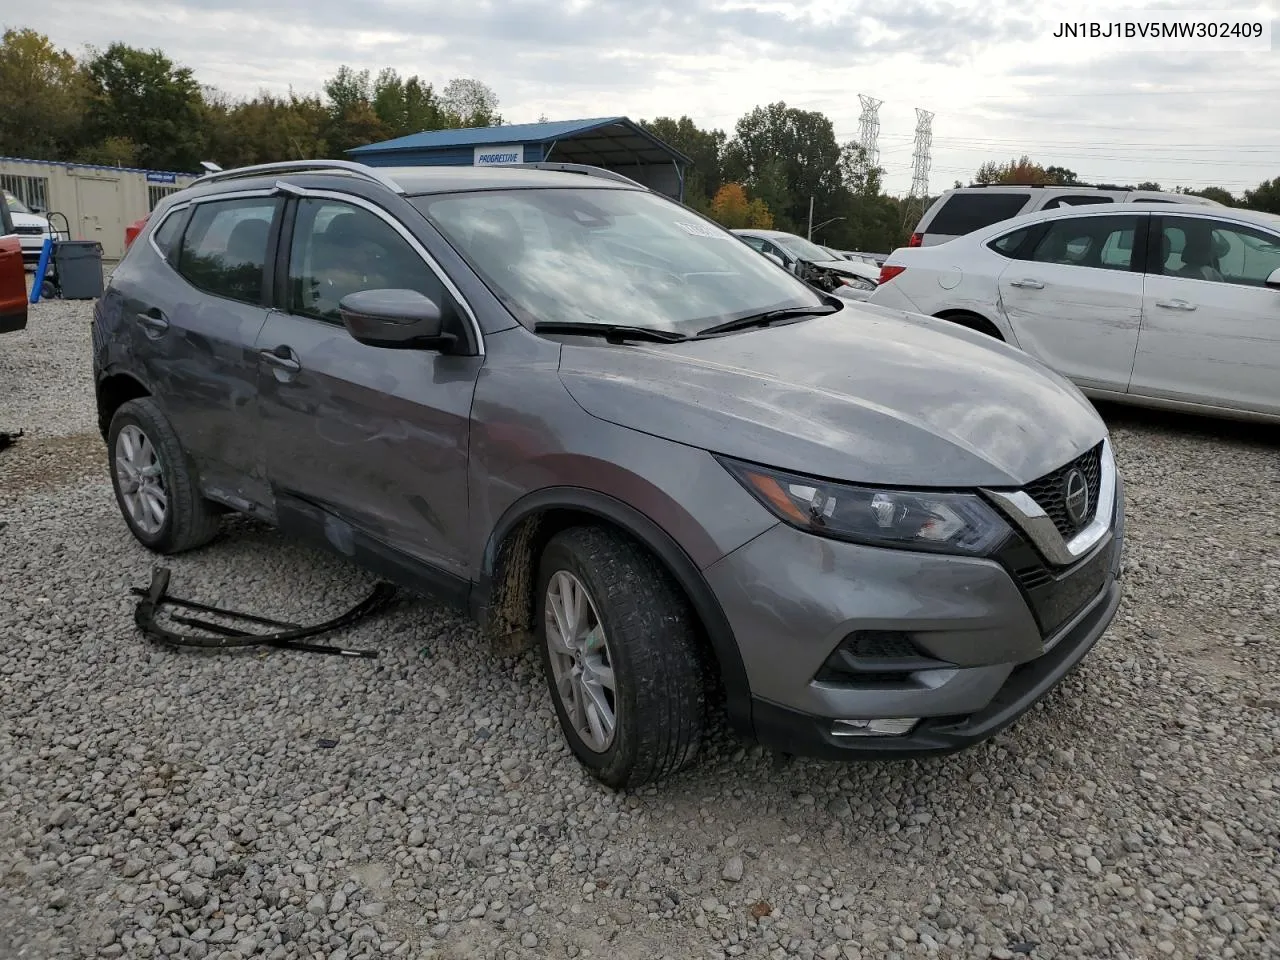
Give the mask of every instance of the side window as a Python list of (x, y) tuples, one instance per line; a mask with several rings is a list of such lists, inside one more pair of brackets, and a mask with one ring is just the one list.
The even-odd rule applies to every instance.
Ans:
[(1062, 195), (1052, 199), (1044, 205), (1045, 210), (1068, 206), (1078, 206), (1114, 202), (1113, 198), (1105, 195)]
[(290, 253), (288, 283), (290, 312), (340, 324), (339, 302), (349, 294), (372, 289), (411, 289), (430, 297), (441, 307), (447, 324), (454, 321), (456, 314), (441, 280), (406, 240), (382, 218), (357, 205), (335, 200), (305, 199), (299, 202)]
[(958, 192), (951, 195), (934, 217), (923, 229), (928, 233), (950, 235), (963, 235), (1020, 214), (1031, 198), (1031, 193), (978, 190), (973, 192)]
[(184, 208), (169, 213), (156, 229), (151, 239), (166, 261), (173, 262), (174, 256), (174, 246), (188, 213), (188, 209)]
[(765, 241), (762, 246), (762, 252), (771, 254), (781, 259), (785, 264), (789, 264), (794, 258), (787, 252), (783, 249), (772, 243)]
[(1016, 257), (1018, 251), (1031, 231), (1032, 227), (1026, 227), (1006, 234), (992, 241), (988, 244), (990, 248), (1003, 255), (1011, 258)]
[(759, 252), (763, 252), (765, 247), (764, 241), (760, 238), (752, 236), (741, 236), (740, 238), (749, 246)]
[(1031, 255), (1031, 259), (1039, 262), (1124, 271), (1130, 270), (1138, 218), (1133, 216), (1080, 216), (1050, 222), (1047, 230)]
[(195, 206), (179, 247), (177, 270), (194, 286), (212, 294), (247, 303), (260, 304), (263, 298), (265, 264), (272, 226), (281, 204), (275, 199), (255, 197), (199, 203)]
[(1242, 226), (1208, 218), (1163, 217), (1160, 272), (1164, 275), (1249, 286), (1264, 286), (1266, 278), (1280, 266), (1280, 237)]

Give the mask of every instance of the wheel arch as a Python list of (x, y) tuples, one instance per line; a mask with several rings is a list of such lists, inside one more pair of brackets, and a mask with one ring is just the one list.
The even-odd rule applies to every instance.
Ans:
[(646, 515), (614, 497), (585, 488), (562, 486), (537, 490), (517, 500), (500, 516), (486, 543), (479, 576), (471, 596), (471, 612), (490, 636), (499, 641), (517, 637), (523, 642), (534, 631), (535, 599), (533, 586), (541, 550), (556, 532), (576, 525), (592, 523), (612, 527), (635, 540), (659, 560), (683, 592), (697, 616), (702, 635), (722, 685), (729, 722), (738, 732), (751, 733), (751, 694), (746, 670), (728, 619), (701, 571), (683, 548), (668, 533)]
[(944, 320), (993, 337), (1005, 342), (1010, 342), (998, 326), (986, 316), (969, 309), (947, 309), (934, 314), (935, 318)]
[(108, 435), (112, 418), (121, 405), (131, 400), (151, 396), (152, 392), (141, 380), (132, 374), (117, 371), (107, 373), (100, 377), (95, 387), (99, 431), (105, 440)]

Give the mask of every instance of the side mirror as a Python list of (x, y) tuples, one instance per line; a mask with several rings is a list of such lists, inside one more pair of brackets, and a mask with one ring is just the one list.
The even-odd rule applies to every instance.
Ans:
[(444, 350), (454, 344), (454, 335), (443, 332), (443, 314), (438, 304), (420, 292), (404, 289), (373, 289), (347, 295), (339, 302), (339, 311), (346, 329), (358, 342), (375, 347)]
[(1267, 278), (1265, 282), (1266, 286), (1276, 289), (1280, 289), (1280, 268), (1276, 268)]

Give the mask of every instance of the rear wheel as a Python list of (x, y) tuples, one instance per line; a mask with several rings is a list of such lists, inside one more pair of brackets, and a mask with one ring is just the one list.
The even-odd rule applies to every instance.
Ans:
[(576, 757), (597, 779), (614, 788), (633, 787), (662, 778), (686, 766), (698, 753), (704, 722), (703, 682), (694, 616), (681, 591), (661, 565), (641, 547), (619, 533), (601, 527), (577, 527), (556, 534), (543, 552), (538, 579), (537, 631), (549, 688), (561, 727)]
[(118, 504), (126, 523), (136, 539), (149, 549), (162, 554), (177, 553), (203, 545), (217, 535), (220, 511), (201, 495), (194, 475), (175, 432), (155, 401), (148, 397), (126, 401), (113, 415), (107, 437), (111, 477)]

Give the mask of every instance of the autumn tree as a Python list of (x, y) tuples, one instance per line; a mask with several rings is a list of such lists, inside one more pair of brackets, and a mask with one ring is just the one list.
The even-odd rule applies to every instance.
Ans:
[(1032, 162), (1026, 154), (1020, 158), (1004, 163), (990, 161), (981, 165), (975, 176), (975, 184), (1049, 184), (1058, 182), (1050, 172), (1038, 164)]
[(711, 201), (711, 217), (727, 229), (753, 228), (770, 229), (773, 225), (773, 218), (766, 204), (760, 199), (749, 200), (745, 189), (740, 183), (732, 182), (721, 186)]

